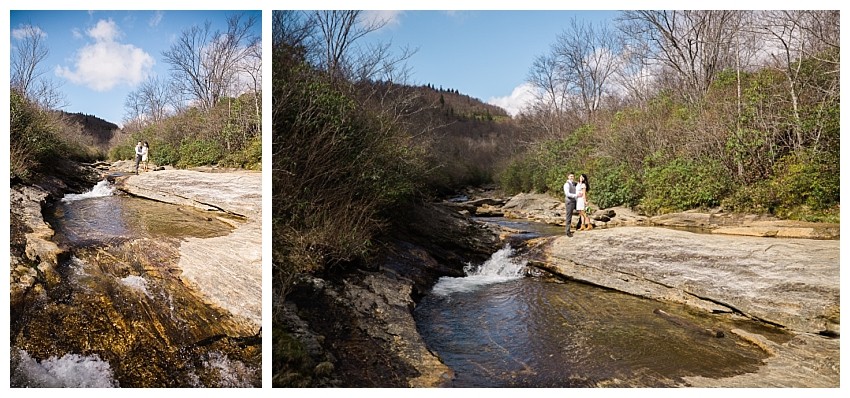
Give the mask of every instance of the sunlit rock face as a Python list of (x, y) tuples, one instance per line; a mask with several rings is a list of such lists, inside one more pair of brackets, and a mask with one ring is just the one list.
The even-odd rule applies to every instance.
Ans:
[(235, 229), (229, 235), (217, 237), (188, 237), (181, 242), (178, 268), (182, 271), (181, 278), (198, 289), (206, 299), (230, 312), (248, 327), (259, 328), (261, 324), (262, 294), (262, 190), (261, 173), (251, 172), (209, 173), (184, 170), (166, 170), (129, 176), (118, 180), (116, 184), (120, 189), (134, 195), (174, 204), (187, 205), (208, 211), (211, 217), (217, 217), (234, 225)]
[[(178, 172), (171, 181), (159, 171), (156, 184), (139, 178), (151, 193), (158, 201), (134, 198), (121, 194), (87, 192), (43, 209), (45, 193), (20, 192), (13, 204), (13, 229), (11, 337), (12, 385), (18, 387), (261, 387), (261, 277), (260, 178), (246, 180), (225, 174), (216, 174), (214, 179), (189, 178), (203, 188), (195, 191)], [(37, 256), (25, 253), (37, 238), (57, 249), (54, 261), (41, 261), (52, 251), (41, 250)], [(231, 194), (228, 185), (239, 185), (245, 194)], [(156, 190), (156, 185), (179, 187), (163, 193)], [(212, 279), (192, 278), (197, 274), (215, 274)], [(220, 202), (203, 194), (193, 195), (200, 191), (223, 198)]]
[[(731, 380), (693, 379), (689, 383), (702, 386), (765, 386), (838, 387), (839, 340), (827, 336), (840, 335), (839, 240), (788, 239), (697, 233), (654, 227), (625, 227), (589, 231), (569, 237), (544, 238), (530, 243), (537, 248), (536, 264), (564, 277), (662, 301), (685, 304), (714, 313), (730, 313), (778, 326), (795, 336), (783, 344), (768, 344), (768, 351), (774, 354), (756, 374)], [(791, 363), (807, 363), (807, 367), (791, 366)]]

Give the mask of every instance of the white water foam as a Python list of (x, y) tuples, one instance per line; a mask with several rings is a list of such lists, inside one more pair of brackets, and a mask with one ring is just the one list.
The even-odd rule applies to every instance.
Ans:
[(205, 362), (205, 367), (215, 369), (219, 376), (218, 385), (215, 387), (236, 387), (240, 388), (253, 387), (249, 375), (257, 373), (240, 361), (229, 359), (227, 355), (219, 352), (211, 352), (208, 359)]
[(150, 295), (147, 290), (147, 281), (143, 277), (135, 275), (130, 275), (126, 277), (121, 279), (120, 278), (121, 283), (126, 286), (130, 288), (141, 292), (150, 298)]
[(72, 270), (74, 275), (80, 276), (86, 274), (85, 267), (87, 263), (77, 257), (72, 255), (68, 263), (68, 268)]
[(105, 180), (99, 182), (89, 191), (84, 193), (78, 194), (66, 194), (62, 199), (63, 202), (68, 203), (74, 201), (82, 200), (92, 198), (111, 196), (113, 193), (114, 189), (111, 183)]
[(66, 387), (89, 388), (99, 388), (118, 387), (118, 383), (114, 379), (112, 370), (109, 363), (101, 360), (98, 355), (84, 356), (76, 354), (67, 354), (59, 358), (51, 357), (40, 362), (33, 358), (24, 350), (19, 350), (20, 360), (16, 368), (22, 377), (26, 378), (26, 382), (29, 387), (47, 387), (51, 388)]
[(468, 265), (464, 270), (467, 276), (463, 277), (441, 277), (432, 289), (432, 293), (437, 295), (444, 296), (457, 292), (467, 292), (475, 290), (483, 286), (519, 279), (523, 276), (523, 268), (527, 265), (527, 260), (521, 260), (513, 258), (514, 252), (510, 245), (507, 245), (495, 253), (486, 262), (479, 266)]

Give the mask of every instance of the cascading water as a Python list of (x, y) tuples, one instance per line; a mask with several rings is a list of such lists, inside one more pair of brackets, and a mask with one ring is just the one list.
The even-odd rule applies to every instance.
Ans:
[[(755, 370), (766, 356), (764, 352), (729, 335), (720, 339), (693, 331), (702, 328), (758, 330), (761, 335), (773, 336), (779, 341), (785, 338), (781, 333), (750, 322), (726, 320), (689, 312), (684, 307), (654, 301), (574, 282), (566, 282), (552, 278), (524, 277), (526, 262), (515, 257), (510, 247), (505, 247), (480, 266), (469, 266), (463, 278), (441, 278), (433, 288), (417, 305), (414, 314), (419, 331), (428, 346), (456, 374), (451, 386), (462, 387), (660, 387), (679, 385), (683, 376), (726, 377)], [(692, 328), (684, 328), (659, 315), (659, 310), (682, 323), (700, 326)]]
[(56, 268), (58, 282), (43, 282), (12, 309), (11, 385), (15, 387), (259, 387), (261, 383), (261, 344), (255, 330), (234, 319), (230, 314), (210, 304), (195, 290), (181, 279), (177, 264), (180, 257), (179, 246), (184, 237), (203, 238), (228, 235), (232, 230), (231, 225), (194, 209), (128, 197), (115, 193), (111, 184), (102, 180), (88, 192), (68, 195), (45, 211), (45, 219), (55, 230), (54, 241), (68, 253)]
[(60, 200), (65, 203), (69, 203), (74, 201), (111, 196), (114, 192), (114, 187), (108, 180), (102, 180), (95, 185), (90, 191), (79, 194), (67, 194)]
[(470, 264), (463, 268), (466, 276), (462, 277), (444, 277), (440, 278), (433, 288), (431, 293), (440, 296), (446, 296), (452, 293), (459, 292), (468, 292), (490, 284), (505, 282), (518, 279), (523, 276), (523, 270), (528, 261), (514, 258), (514, 250), (508, 245), (495, 253), (487, 261), (482, 264), (477, 266)]

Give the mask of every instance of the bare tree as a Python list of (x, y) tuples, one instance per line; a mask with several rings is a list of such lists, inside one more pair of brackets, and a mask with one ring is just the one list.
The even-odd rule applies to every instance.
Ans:
[(32, 25), (28, 25), (16, 30), (16, 44), (13, 49), (13, 56), (11, 62), (11, 83), (13, 87), (18, 89), (24, 93), (29, 93), (31, 87), (38, 78), (42, 76), (45, 72), (41, 67), (42, 62), (46, 59), (49, 54), (49, 50), (45, 42), (46, 34), (38, 28)]
[(126, 121), (131, 122), (135, 121), (141, 126), (159, 122), (165, 119), (173, 108), (171, 102), (173, 95), (173, 87), (168, 82), (163, 81), (156, 77), (150, 77), (135, 90), (130, 93), (125, 101), (125, 117)]
[[(839, 23), (837, 11), (819, 11), (786, 10), (782, 11), (767, 11), (760, 13), (760, 30), (765, 36), (765, 50), (773, 62), (772, 66), (784, 74), (787, 85), (787, 91), (793, 122), (789, 125), (791, 132), (790, 145), (797, 151), (811, 142), (818, 142), (820, 129), (803, 128), (801, 117), (801, 97), (807, 95), (810, 99), (819, 98), (822, 105), (838, 99), (839, 92), (838, 79), (834, 79), (834, 84), (826, 86), (820, 83), (809, 84), (805, 79), (806, 75), (803, 71), (804, 59), (815, 59), (831, 69), (826, 73), (837, 76), (840, 69), (839, 54)], [(807, 133), (815, 136), (806, 137)]]
[(243, 14), (228, 16), (226, 32), (212, 31), (211, 23), (207, 21), (203, 26), (194, 26), (184, 31), (171, 48), (163, 53), (166, 62), (170, 64), (174, 80), (182, 83), (182, 89), (204, 109), (211, 109), (219, 100), (230, 92), (234, 83), (239, 64), (250, 52), (250, 48), (260, 39), (251, 32), (258, 19), (252, 15), (247, 17)]
[(276, 48), (286, 46), (291, 49), (298, 48), (306, 48), (308, 39), (314, 35), (315, 26), (312, 24), (308, 15), (305, 11), (285, 10), (274, 10), (272, 16), (272, 45)]
[(627, 102), (636, 106), (643, 107), (656, 92), (654, 82), (654, 75), (652, 66), (647, 55), (649, 49), (646, 43), (637, 42), (626, 45), (621, 48), (619, 67), (614, 71), (613, 80), (621, 91), (621, 97)]
[(353, 44), (358, 40), (370, 33), (378, 30), (385, 26), (387, 21), (376, 19), (367, 20), (361, 10), (321, 10), (310, 13), (311, 23), (318, 28), (320, 35), (313, 37), (317, 40), (311, 47), (316, 50), (314, 57), (317, 64), (335, 78), (340, 77), (347, 78), (351, 76), (352, 65), (351, 52)]
[(250, 78), (248, 90), (252, 93), (254, 101), (254, 115), (257, 125), (261, 125), (261, 102), (262, 80), (262, 47), (260, 41), (249, 47), (244, 62), (241, 63), (241, 71)]
[(10, 68), (11, 86), (22, 93), (45, 109), (58, 109), (65, 105), (65, 99), (59, 90), (59, 84), (46, 76), (47, 71), (43, 68), (43, 64), (49, 54), (49, 49), (46, 42), (47, 34), (36, 26), (27, 25), (15, 30), (13, 35), (14, 43)]
[(719, 71), (734, 66), (734, 34), (740, 21), (740, 11), (728, 10), (695, 10), (673, 11), (634, 10), (622, 12), (620, 28), (634, 43), (648, 43), (651, 49), (645, 54), (651, 63), (657, 64), (675, 71), (687, 90), (684, 94), (690, 101), (697, 101), (708, 89)]
[(565, 88), (574, 100), (574, 108), (582, 114), (585, 121), (590, 120), (602, 105), (604, 96), (608, 94), (611, 77), (618, 68), (619, 58), (616, 38), (604, 25), (594, 26), (588, 23), (580, 23), (577, 19), (573, 19), (569, 29), (564, 31), (558, 38), (553, 49), (555, 60), (560, 66), (556, 69), (564, 75), (559, 79), (565, 84)]

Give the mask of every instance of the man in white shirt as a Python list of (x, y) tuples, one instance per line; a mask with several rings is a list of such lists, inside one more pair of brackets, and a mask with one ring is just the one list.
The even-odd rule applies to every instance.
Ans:
[(135, 148), (135, 171), (137, 175), (138, 173), (139, 165), (142, 159), (143, 155), (143, 146), (142, 141), (138, 141), (137, 146)]
[(565, 199), (566, 215), (565, 213), (566, 223), (566, 236), (572, 236), (571, 225), (572, 215), (576, 207), (577, 200), (576, 185), (574, 178), (575, 178), (573, 173), (569, 173), (567, 182), (564, 185)]

